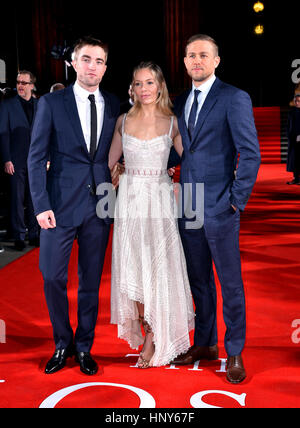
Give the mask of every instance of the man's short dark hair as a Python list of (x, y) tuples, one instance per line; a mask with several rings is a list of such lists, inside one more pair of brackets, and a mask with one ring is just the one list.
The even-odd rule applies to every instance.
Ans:
[(203, 34), (196, 34), (189, 38), (186, 45), (185, 53), (187, 56), (187, 47), (192, 43), (199, 40), (212, 42), (211, 43), (214, 45), (216, 52), (216, 56), (220, 55), (219, 54), (219, 48), (215, 40), (211, 37), (207, 35)]
[(18, 72), (17, 76), (22, 75), (27, 75), (25, 74), (29, 75), (30, 79), (30, 82), (33, 84), (37, 83), (36, 82), (36, 78), (34, 74), (30, 71), (26, 70), (22, 70), (18, 71)]
[(73, 52), (72, 59), (75, 59), (78, 53), (83, 47), (88, 46), (96, 46), (101, 47), (104, 51), (106, 55), (106, 59), (108, 55), (108, 45), (100, 40), (95, 38), (91, 36), (87, 36), (80, 39), (75, 43)]

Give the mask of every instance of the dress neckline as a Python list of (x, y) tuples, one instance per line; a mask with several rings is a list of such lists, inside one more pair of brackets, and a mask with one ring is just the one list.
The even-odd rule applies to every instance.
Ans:
[(171, 140), (172, 140), (171, 138), (168, 134), (164, 134), (150, 139), (141, 139), (125, 132), (124, 131), (123, 135), (134, 139), (138, 141), (145, 142), (151, 142), (162, 138), (167, 137)]
[(173, 128), (174, 120), (174, 116), (171, 116), (171, 122), (169, 131), (168, 135), (167, 133), (150, 139), (141, 139), (134, 136), (125, 132), (125, 122), (127, 117), (127, 113), (125, 113), (123, 118), (122, 125), (122, 136), (124, 136), (124, 135), (128, 137), (136, 140), (142, 142), (152, 142), (165, 137), (169, 138), (169, 140), (173, 141), (171, 137)]

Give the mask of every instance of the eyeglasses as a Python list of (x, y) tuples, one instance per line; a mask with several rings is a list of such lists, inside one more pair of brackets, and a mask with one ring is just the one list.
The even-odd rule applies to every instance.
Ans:
[(24, 86), (32, 84), (32, 82), (18, 81), (17, 79), (16, 83), (17, 85), (21, 85)]

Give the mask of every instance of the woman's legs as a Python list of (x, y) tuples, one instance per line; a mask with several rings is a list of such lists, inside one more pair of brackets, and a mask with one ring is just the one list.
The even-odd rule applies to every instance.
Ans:
[(138, 360), (138, 367), (141, 368), (148, 368), (149, 366), (150, 361), (155, 351), (155, 347), (153, 341), (153, 333), (150, 325), (145, 321), (144, 316), (144, 305), (136, 301), (137, 305), (139, 314), (139, 318), (142, 325), (143, 325), (145, 336), (143, 347)]

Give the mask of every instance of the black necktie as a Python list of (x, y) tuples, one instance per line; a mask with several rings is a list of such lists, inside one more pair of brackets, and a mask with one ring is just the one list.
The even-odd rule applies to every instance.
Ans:
[(201, 91), (199, 90), (194, 90), (194, 100), (190, 113), (188, 121), (188, 128), (190, 136), (191, 140), (192, 139), (195, 126), (196, 119), (198, 107), (198, 96)]
[(88, 98), (90, 100), (91, 104), (91, 129), (90, 148), (90, 155), (93, 160), (97, 147), (97, 111), (95, 101), (95, 97), (92, 93)]

